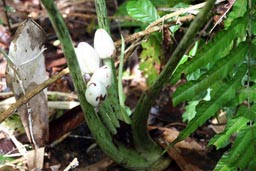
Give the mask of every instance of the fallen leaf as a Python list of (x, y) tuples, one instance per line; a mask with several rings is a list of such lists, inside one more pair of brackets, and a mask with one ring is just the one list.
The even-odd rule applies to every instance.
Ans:
[[(7, 82), (12, 89), (15, 95), (16, 99), (18, 99), (22, 96), (47, 79), (45, 65), (45, 59), (43, 53), (44, 49), (43, 45), (46, 38), (45, 33), (39, 25), (35, 21), (28, 17), (18, 28), (14, 36), (9, 48), (9, 52), (8, 56), (12, 62), (8, 62), (7, 75)], [(18, 112), (21, 118), (22, 123), (25, 129), (27, 135), (31, 143), (33, 143), (37, 154), (35, 154), (33, 159), (29, 158), (29, 162), (33, 160), (33, 165), (29, 165), (29, 169), (36, 168), (41, 168), (42, 166), (43, 159), (41, 151), (36, 150), (44, 146), (48, 140), (49, 134), (48, 117), (48, 113), (47, 98), (46, 89), (35, 96), (27, 103), (18, 108)]]

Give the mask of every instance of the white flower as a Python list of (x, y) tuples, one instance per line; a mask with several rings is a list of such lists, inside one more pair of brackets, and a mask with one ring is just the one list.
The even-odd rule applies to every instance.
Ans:
[(100, 59), (97, 53), (94, 48), (87, 43), (85, 42), (80, 42), (75, 50), (77, 58), (80, 68), (83, 73), (93, 73), (98, 67), (99, 69), (100, 63)]
[(92, 106), (97, 107), (100, 103), (102, 101), (106, 98), (107, 94), (107, 91), (104, 85), (100, 81), (94, 80), (95, 81), (91, 81), (87, 84), (87, 88), (85, 93), (86, 99)]
[(95, 80), (98, 81), (102, 82), (106, 88), (110, 87), (111, 83), (112, 75), (110, 67), (109, 67), (105, 65), (101, 67), (96, 70), (93, 74), (91, 78), (90, 82), (94, 82)]
[(98, 54), (101, 59), (111, 58), (115, 53), (115, 48), (114, 43), (112, 39), (108, 33), (103, 29), (97, 29), (97, 30), (94, 37), (94, 47)]

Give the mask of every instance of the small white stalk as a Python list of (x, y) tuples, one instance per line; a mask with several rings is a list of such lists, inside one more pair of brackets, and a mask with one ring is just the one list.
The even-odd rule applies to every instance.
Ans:
[(94, 72), (95, 70), (99, 68), (100, 64), (100, 59), (97, 53), (93, 47), (87, 43), (85, 42), (80, 42), (75, 50), (77, 57), (77, 59), (81, 70), (85, 75), (85, 73), (90, 74)]
[(98, 81), (102, 82), (106, 88), (109, 88), (111, 84), (112, 74), (110, 67), (109, 67), (105, 65), (101, 67), (96, 70), (93, 74), (91, 78), (90, 82), (94, 82), (95, 80)]
[(94, 80), (93, 82), (91, 81), (87, 84), (87, 88), (85, 93), (86, 99), (92, 106), (97, 107), (100, 103), (100, 102), (104, 101), (107, 95), (107, 91), (104, 85), (100, 81)]
[(116, 51), (114, 43), (112, 39), (108, 33), (103, 29), (97, 29), (96, 33), (95, 31), (94, 42), (94, 47), (98, 54), (101, 59), (104, 59), (113, 57), (115, 55), (115, 51)]

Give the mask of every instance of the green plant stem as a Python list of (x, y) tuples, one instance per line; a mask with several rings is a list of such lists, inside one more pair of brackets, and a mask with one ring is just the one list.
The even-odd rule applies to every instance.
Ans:
[[(150, 165), (152, 165), (152, 161), (148, 161), (141, 156), (135, 151), (127, 148), (123, 145), (118, 142), (113, 143), (112, 138), (109, 132), (105, 127), (91, 105), (89, 105), (85, 98), (84, 92), (86, 87), (84, 84), (83, 78), (80, 70), (70, 35), (62, 17), (56, 6), (52, 0), (41, 0), (41, 1), (48, 13), (50, 19), (62, 46), (63, 52), (66, 58), (68, 66), (70, 70), (71, 77), (74, 83), (75, 89), (78, 95), (79, 100), (86, 120), (89, 127), (97, 143), (106, 154), (111, 157), (114, 161), (123, 166), (130, 169), (147, 170)], [(154, 170), (160, 170), (167, 166), (168, 160), (163, 166), (159, 165), (154, 165)]]
[(97, 16), (99, 27), (105, 29), (109, 34), (110, 32), (109, 22), (108, 18), (106, 4), (105, 0), (95, 0), (95, 5)]
[(121, 107), (125, 108), (125, 100), (123, 90), (122, 78), (123, 70), (124, 55), (125, 45), (123, 36), (121, 36), (122, 44), (121, 49), (120, 60), (118, 74), (118, 90), (119, 98), (119, 102), (121, 106)]
[[(107, 10), (105, 0), (95, 0), (95, 4), (97, 16), (99, 27), (104, 29), (110, 34), (109, 20), (108, 19)], [(104, 65), (106, 65), (110, 67), (112, 71), (112, 76), (113, 74), (111, 88), (113, 89), (114, 95), (115, 96), (117, 97), (119, 93), (119, 90), (118, 81), (116, 77), (116, 70), (114, 64), (114, 59), (110, 58), (111, 59), (104, 59), (103, 61)], [(130, 124), (130, 119), (126, 112), (124, 111), (124, 107), (122, 106), (120, 107), (119, 107), (122, 113), (116, 113), (118, 114), (120, 119), (128, 124)], [(118, 99), (116, 99), (116, 104), (118, 104)]]
[(148, 114), (152, 105), (154, 104), (156, 98), (159, 94), (162, 88), (168, 81), (172, 76), (173, 72), (186, 51), (191, 45), (198, 31), (202, 27), (206, 20), (209, 12), (214, 5), (215, 0), (208, 0), (206, 4), (195, 19), (191, 24), (188, 30), (177, 47), (170, 59), (157, 79), (149, 89), (143, 93), (135, 109), (132, 120), (132, 128), (133, 138), (136, 146), (139, 151), (143, 152), (149, 150), (154, 146), (157, 148), (154, 141), (152, 140), (147, 131), (147, 124)]
[[(145, 144), (149, 144), (148, 149), (147, 151), (142, 151), (144, 152), (139, 154), (144, 157), (148, 162), (152, 164), (154, 163), (156, 167), (160, 166), (161, 164), (164, 169), (166, 163), (167, 163), (171, 160), (161, 158), (162, 149), (155, 143), (151, 143), (152, 140), (150, 139), (146, 139), (149, 141), (145, 141), (144, 140)], [(104, 29), (110, 33), (109, 20), (108, 22), (107, 10), (105, 0), (95, 0), (95, 3), (98, 21), (99, 27)], [(110, 66), (112, 70), (113, 77), (112, 84), (111, 86), (116, 90), (118, 90), (117, 84), (117, 80), (115, 76), (116, 72), (115, 70), (113, 58), (111, 61), (107, 60), (104, 61), (104, 64)], [(130, 119), (128, 116), (125, 112), (124, 108), (121, 107), (122, 116), (122, 120), (129, 124), (130, 124)], [(147, 133), (147, 130), (143, 130), (146, 131), (143, 133)], [(116, 94), (118, 94), (118, 91), (116, 91)], [(146, 123), (145, 123), (145, 127), (146, 127)], [(143, 124), (144, 124), (144, 123), (140, 123)], [(141, 130), (136, 130), (139, 131)]]
[[(108, 17), (107, 12), (106, 4), (105, 0), (95, 0), (95, 5), (97, 16), (99, 28), (103, 28), (105, 30), (111, 35), (110, 33), (110, 29)], [(115, 88), (117, 88), (117, 80), (115, 76), (113, 75), (117, 74), (116, 73), (114, 65), (114, 62), (112, 58), (108, 59), (103, 60), (104, 64), (105, 65), (109, 66), (111, 68), (113, 77), (112, 82), (112, 86)]]

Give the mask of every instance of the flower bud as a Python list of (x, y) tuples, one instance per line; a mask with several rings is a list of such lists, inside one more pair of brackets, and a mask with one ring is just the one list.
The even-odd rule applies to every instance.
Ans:
[(108, 33), (103, 29), (97, 29), (97, 30), (94, 37), (94, 47), (98, 54), (101, 59), (111, 58), (111, 57), (115, 55), (115, 48), (114, 43), (112, 39)]
[(111, 83), (112, 75), (110, 67), (109, 67), (105, 65), (101, 67), (96, 70), (93, 74), (90, 81), (93, 81), (91, 82), (95, 81), (95, 80), (100, 82), (104, 84), (103, 85), (107, 88), (110, 87)]
[(107, 91), (104, 85), (100, 82), (95, 80), (94, 82), (90, 81), (87, 85), (87, 88), (85, 93), (86, 99), (92, 106), (97, 107), (100, 103), (101, 101), (105, 101), (103, 100), (105, 99), (107, 95)]
[(80, 68), (83, 73), (93, 73), (98, 67), (99, 69), (100, 63), (100, 59), (97, 53), (94, 48), (87, 43), (85, 42), (80, 42), (75, 50), (77, 58)]

